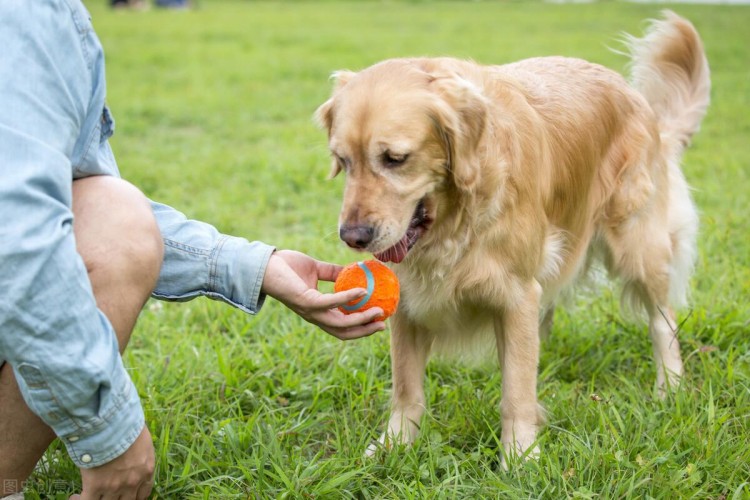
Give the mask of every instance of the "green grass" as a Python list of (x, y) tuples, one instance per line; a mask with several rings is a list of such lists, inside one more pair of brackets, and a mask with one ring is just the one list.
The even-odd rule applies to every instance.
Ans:
[[(429, 364), (426, 386), (429, 408), (417, 446), (365, 461), (361, 453), (383, 428), (390, 399), (389, 333), (350, 343), (339, 343), (270, 300), (255, 318), (208, 299), (181, 304), (148, 304), (125, 356), (141, 395), (157, 450), (156, 498), (677, 498), (750, 499), (750, 274), (749, 207), (750, 139), (750, 9), (746, 7), (680, 5), (671, 7), (693, 20), (704, 38), (713, 72), (713, 104), (683, 165), (703, 217), (692, 307), (684, 312), (681, 339), (687, 374), (684, 389), (664, 403), (652, 397), (654, 371), (646, 328), (619, 319), (616, 296), (607, 288), (584, 296), (571, 311), (558, 313), (552, 337), (543, 344), (538, 395), (550, 414), (540, 438), (542, 457), (502, 472), (498, 464), (500, 376), (493, 364), (471, 367), (439, 360)], [(329, 74), (338, 68), (359, 69), (387, 57), (410, 55), (454, 55), (492, 64), (551, 53), (584, 57), (621, 70), (627, 61), (607, 49), (622, 31), (640, 34), (644, 19), (658, 14), (659, 5), (609, 3), (598, 4), (375, 2), (222, 2), (205, 0), (192, 12), (112, 12), (100, 0), (88, 2), (107, 54), (110, 105), (118, 122), (113, 144), (123, 174), (152, 197), (227, 231), (344, 264), (357, 258), (337, 241), (336, 224), (342, 180), (327, 181), (328, 161), (324, 134), (312, 125), (311, 114), (330, 92)], [(79, 489), (79, 475), (61, 447), (55, 444), (31, 481), (29, 498), (62, 498)]]

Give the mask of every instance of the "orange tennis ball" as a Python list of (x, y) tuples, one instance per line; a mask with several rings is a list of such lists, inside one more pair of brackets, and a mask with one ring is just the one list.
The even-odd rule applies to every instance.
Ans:
[(333, 291), (338, 292), (356, 288), (363, 288), (367, 290), (367, 294), (363, 297), (338, 308), (346, 314), (363, 311), (375, 307), (379, 307), (385, 312), (382, 316), (376, 319), (381, 321), (391, 316), (397, 310), (400, 289), (398, 279), (392, 270), (377, 260), (368, 260), (368, 261), (353, 263), (345, 266), (336, 279)]

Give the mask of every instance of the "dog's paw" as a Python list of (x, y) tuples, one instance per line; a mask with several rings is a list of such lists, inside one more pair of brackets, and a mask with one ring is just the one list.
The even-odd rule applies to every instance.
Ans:
[(387, 431), (382, 434), (378, 440), (370, 444), (366, 450), (364, 455), (367, 459), (377, 454), (379, 450), (389, 450), (398, 445), (410, 445), (415, 441), (419, 431), (419, 425), (402, 414), (394, 414), (390, 418)]
[(537, 444), (532, 447), (524, 449), (516, 443), (515, 447), (512, 443), (503, 443), (504, 450), (501, 454), (500, 461), (500, 465), (503, 470), (508, 471), (510, 463), (514, 463), (520, 461), (535, 460), (539, 458), (541, 453), (540, 447)]
[(659, 399), (664, 400), (668, 395), (677, 391), (680, 386), (682, 378), (682, 367), (678, 366), (674, 371), (665, 369), (658, 371), (656, 383), (656, 392)]
[(520, 460), (524, 461), (532, 459), (538, 459), (540, 455), (540, 448), (537, 443), (536, 438), (536, 430), (535, 426), (529, 426), (525, 429), (517, 425), (515, 430), (504, 432), (502, 438), (503, 450), (501, 458), (501, 467), (507, 471), (510, 463), (518, 462)]
[(369, 445), (365, 451), (364, 456), (367, 460), (373, 457), (381, 450), (388, 450), (390, 447), (386, 444), (385, 432), (378, 440), (373, 442)]
[(406, 441), (397, 436), (393, 436), (387, 433), (382, 433), (378, 440), (371, 443), (367, 448), (364, 454), (365, 458), (371, 458), (382, 451), (391, 451), (395, 446), (402, 445), (409, 446), (411, 442)]

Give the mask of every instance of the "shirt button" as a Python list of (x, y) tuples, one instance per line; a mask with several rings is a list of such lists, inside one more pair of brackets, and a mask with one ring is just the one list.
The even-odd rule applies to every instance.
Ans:
[(73, 443), (79, 440), (79, 437), (77, 436), (70, 436), (68, 439), (69, 442), (72, 443)]
[(84, 463), (90, 463), (92, 460), (92, 456), (89, 454), (85, 454), (81, 456), (81, 461)]

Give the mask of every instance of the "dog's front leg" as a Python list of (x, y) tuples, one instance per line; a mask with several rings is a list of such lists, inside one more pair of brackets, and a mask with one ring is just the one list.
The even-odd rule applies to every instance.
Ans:
[(387, 428), (377, 442), (368, 448), (366, 455), (371, 456), (380, 447), (389, 447), (395, 444), (412, 444), (416, 438), (420, 427), (420, 421), (425, 409), (424, 380), (425, 369), (431, 345), (431, 335), (424, 329), (418, 327), (398, 312), (392, 319), (391, 352), (393, 387), (391, 413)]
[[(534, 445), (538, 427), (542, 422), (542, 414), (537, 402), (536, 384), (539, 355), (539, 311), (541, 286), (534, 280), (526, 285), (522, 285), (523, 293), (519, 295), (520, 300), (506, 306), (495, 319), (495, 331), (502, 374), (502, 399), (501, 404), (502, 426), (501, 440), (507, 456), (521, 455)], [(536, 445), (529, 455), (538, 456), (539, 450)], [(503, 457), (503, 467), (507, 465)]]

